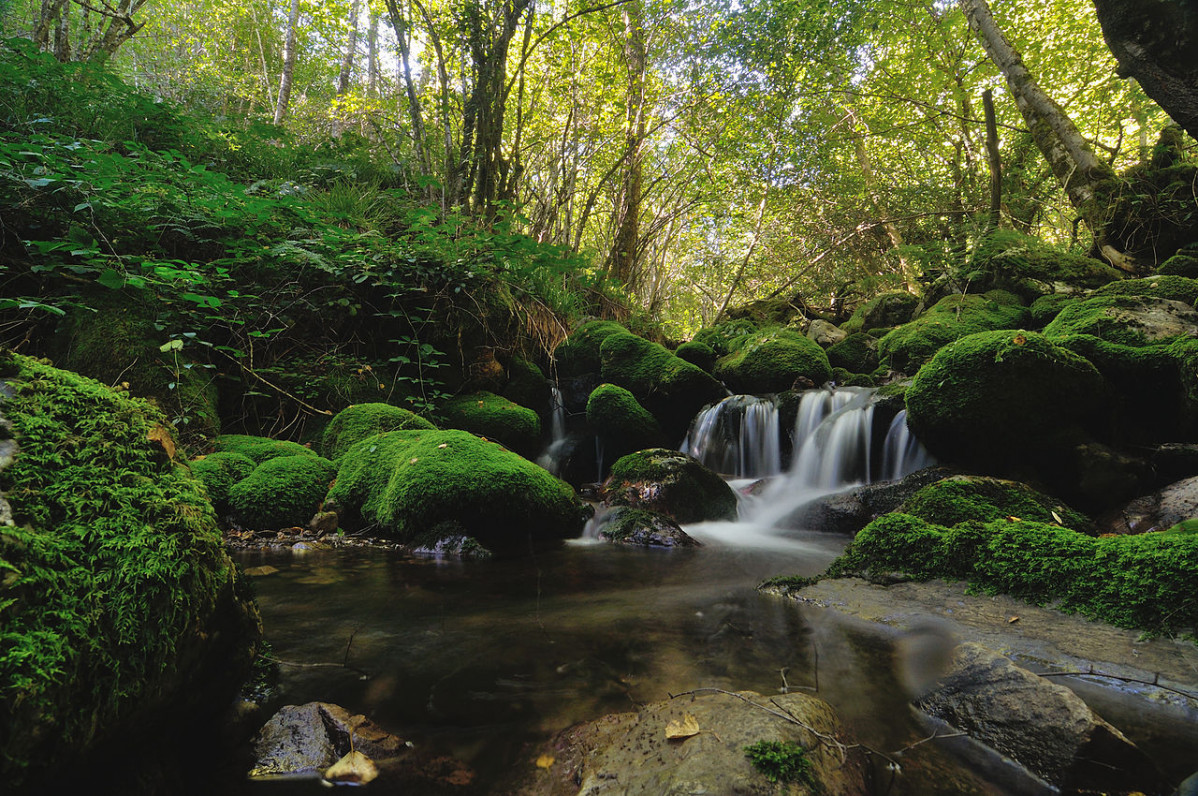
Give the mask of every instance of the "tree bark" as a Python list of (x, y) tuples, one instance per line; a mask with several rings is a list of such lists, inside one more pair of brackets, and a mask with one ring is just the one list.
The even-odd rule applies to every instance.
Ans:
[(991, 89), (986, 89), (983, 93), (983, 101), (986, 135), (986, 149), (988, 158), (990, 175), (990, 199), (989, 226), (992, 230), (1000, 227), (1002, 194), (1002, 168), (995, 110), (993, 100), (993, 95)]
[(635, 292), (636, 288), (640, 240), (640, 215), (643, 185), (643, 172), (644, 144), (646, 136), (646, 83), (647, 53), (642, 6), (639, 0), (623, 5), (625, 63), (627, 71), (627, 98), (625, 128), (624, 168), (615, 210), (615, 232), (609, 259), (609, 274)]
[(353, 0), (349, 14), (349, 37), (341, 64), (337, 92), (338, 96), (343, 96), (349, 91), (356, 54), (359, 35), (360, 0)]
[(297, 57), (299, 10), (299, 0), (291, 0), (285, 39), (282, 70), (273, 119), (274, 125), (281, 125), (287, 117), (294, 76), (295, 65)]

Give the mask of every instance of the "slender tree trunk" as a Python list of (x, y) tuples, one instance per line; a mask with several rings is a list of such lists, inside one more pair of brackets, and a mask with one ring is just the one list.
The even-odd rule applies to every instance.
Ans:
[(284, 49), (282, 71), (273, 120), (274, 125), (281, 125), (287, 118), (297, 56), (299, 12), (299, 0), (291, 0)]
[(351, 83), (357, 48), (359, 35), (360, 0), (353, 0), (349, 14), (349, 37), (341, 64), (337, 93), (339, 97), (348, 93)]
[(986, 147), (989, 165), (990, 177), (990, 205), (988, 226), (992, 229), (996, 229), (1000, 226), (1002, 194), (1002, 168), (996, 118), (992, 90), (986, 89), (983, 93), (983, 101), (986, 135)]
[(634, 0), (623, 6), (625, 64), (627, 71), (627, 97), (626, 104), (624, 169), (615, 211), (615, 232), (609, 259), (608, 273), (632, 291), (636, 291), (640, 240), (640, 215), (643, 190), (644, 143), (646, 136), (646, 85), (647, 53), (642, 6), (639, 0)]
[(367, 41), (368, 58), (367, 73), (367, 95), (373, 98), (377, 96), (378, 90), (379, 75), (378, 52), (378, 39), (379, 17), (378, 12), (372, 9), (370, 13), (370, 17)]

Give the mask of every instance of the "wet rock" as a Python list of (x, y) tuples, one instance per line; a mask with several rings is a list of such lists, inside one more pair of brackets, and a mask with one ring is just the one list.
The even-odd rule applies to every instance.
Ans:
[(352, 715), (342, 707), (331, 703), (313, 702), (298, 706), (285, 706), (266, 723), (252, 742), (256, 762), (250, 773), (251, 777), (317, 772), (324, 770), (351, 752), (351, 734), (353, 740), (352, 749), (374, 759), (393, 758), (406, 748), (403, 740), (387, 732), (362, 715)]
[(337, 513), (332, 511), (320, 511), (309, 521), (308, 526), (309, 530), (319, 535), (331, 533), (337, 530), (339, 523), (339, 518)]
[(916, 472), (897, 482), (866, 485), (847, 491), (821, 497), (799, 507), (779, 523), (781, 527), (794, 528), (816, 528), (828, 532), (854, 534), (881, 515), (895, 510), (923, 487), (955, 474), (954, 470), (944, 467), (931, 467)]
[(737, 500), (734, 492), (721, 478), (693, 457), (679, 451), (661, 448), (653, 448), (627, 455), (616, 461), (604, 489), (604, 503), (610, 506), (628, 506), (663, 513), (681, 523), (711, 520), (734, 519), (737, 514)]
[[(744, 747), (763, 741), (797, 743), (806, 749), (818, 791), (826, 796), (847, 796), (867, 793), (862, 751), (822, 740), (810, 730), (841, 740), (843, 736), (835, 714), (825, 701), (805, 694), (789, 694), (768, 698), (751, 692), (709, 693), (647, 705), (635, 713), (615, 714), (565, 730), (545, 748), (532, 752), (538, 768), (508, 793), (532, 796), (660, 796), (664, 794), (774, 794), (782, 791), (749, 763)], [(670, 740), (666, 732), (672, 724), (676, 736), (680, 727), (698, 728), (698, 733)], [(778, 715), (791, 714), (794, 723)], [(784, 792), (812, 792), (793, 789)]]
[(844, 331), (832, 323), (821, 319), (816, 319), (811, 322), (806, 334), (807, 338), (826, 348), (842, 341), (848, 337), (848, 333)]
[(1165, 792), (1164, 780), (1148, 758), (1116, 728), (1098, 716), (1072, 691), (1017, 666), (980, 645), (967, 642), (956, 649), (949, 673), (942, 678), (939, 687), (917, 700), (916, 707), (1012, 759), (1048, 783), (1068, 793), (1091, 792), (1108, 793)]
[(598, 521), (600, 538), (613, 543), (631, 546), (663, 548), (686, 547), (700, 546), (698, 542), (683, 531), (676, 521), (665, 515), (656, 512), (626, 507), (614, 507)]
[(1133, 499), (1108, 517), (1104, 530), (1115, 533), (1138, 533), (1165, 530), (1182, 521), (1198, 517), (1198, 477), (1191, 477), (1172, 484), (1159, 491)]

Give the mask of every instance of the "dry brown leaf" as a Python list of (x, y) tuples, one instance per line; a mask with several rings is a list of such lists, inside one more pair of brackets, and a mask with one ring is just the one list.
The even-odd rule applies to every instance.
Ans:
[(1055, 511), (1050, 511), (1053, 518), (1058, 525), (1063, 525), (1063, 521), (1060, 515)]
[(373, 761), (362, 753), (355, 750), (344, 756), (325, 771), (324, 778), (331, 782), (340, 782), (366, 784), (378, 777), (378, 771)]
[(698, 734), (700, 730), (697, 718), (690, 714), (685, 714), (681, 720), (668, 722), (665, 730), (666, 738), (671, 740), (688, 738)]
[(438, 444), (438, 449), (443, 449), (448, 447), (448, 443), (443, 443), (439, 445)]
[(1014, 344), (1020, 346), (1024, 345), (1028, 339), (1023, 335), (1021, 334), (1016, 336), (1013, 339)]
[(165, 427), (158, 425), (149, 431), (147, 435), (148, 440), (154, 442), (158, 442), (163, 448), (170, 460), (175, 460), (176, 456), (176, 447), (172, 435)]
[(1007, 621), (1008, 621), (1008, 624), (1012, 624), (1019, 621), (1021, 617), (1017, 616), (1010, 616)]
[(1014, 516), (1007, 516), (1006, 519), (1011, 522), (1022, 522), (1021, 518)]
[(538, 769), (548, 769), (552, 767), (555, 762), (555, 757), (547, 754), (543, 754), (538, 757), (535, 764)]

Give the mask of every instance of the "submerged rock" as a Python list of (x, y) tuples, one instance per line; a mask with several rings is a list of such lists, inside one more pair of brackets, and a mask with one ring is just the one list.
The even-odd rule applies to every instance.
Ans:
[(604, 516), (598, 520), (600, 538), (613, 543), (631, 546), (666, 548), (699, 546), (701, 544), (688, 535), (672, 518), (656, 512), (620, 506), (613, 508)]
[(354, 750), (376, 760), (395, 757), (407, 748), (403, 739), (387, 732), (363, 715), (352, 715), (345, 709), (332, 703), (313, 702), (302, 705), (284, 706), (263, 726), (253, 741), (254, 766), (250, 773), (251, 778), (324, 771)]

